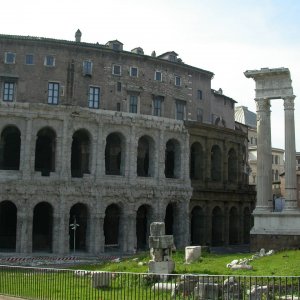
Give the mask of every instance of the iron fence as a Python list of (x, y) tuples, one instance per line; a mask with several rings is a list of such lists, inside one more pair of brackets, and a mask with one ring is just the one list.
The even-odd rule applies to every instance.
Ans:
[(153, 300), (181, 299), (188, 300), (194, 299), (233, 300), (248, 299), (252, 300), (275, 299), (300, 299), (300, 277), (285, 277), (275, 276), (271, 277), (263, 276), (258, 277), (248, 276), (221, 276), (186, 274), (182, 275), (161, 275), (145, 273), (134, 273), (91, 271), (76, 270), (7, 266), (0, 266), (0, 294), (21, 297), (27, 299), (72, 300)]

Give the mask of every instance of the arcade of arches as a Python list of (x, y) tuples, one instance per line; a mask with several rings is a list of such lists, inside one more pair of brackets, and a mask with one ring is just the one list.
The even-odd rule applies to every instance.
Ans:
[[(154, 221), (165, 222), (167, 234), (173, 234), (176, 247), (181, 248), (190, 244), (221, 245), (245, 243), (249, 242), (250, 217), (254, 204), (255, 193), (250, 193), (244, 173), (246, 135), (224, 128), (203, 124), (196, 126), (168, 119), (161, 123), (151, 121), (151, 127), (145, 125), (149, 121), (138, 115), (133, 123), (132, 119), (102, 111), (100, 117), (80, 111), (82, 120), (77, 120), (68, 112), (48, 110), (47, 117), (51, 119), (51, 127), (46, 119), (37, 119), (45, 112), (39, 111), (34, 115), (29, 113), (24, 120), (18, 116), (0, 124), (0, 251), (27, 253), (43, 251), (64, 254), (75, 250), (95, 254), (115, 249), (126, 252), (148, 248), (149, 224)], [(78, 224), (75, 234), (72, 225)]]

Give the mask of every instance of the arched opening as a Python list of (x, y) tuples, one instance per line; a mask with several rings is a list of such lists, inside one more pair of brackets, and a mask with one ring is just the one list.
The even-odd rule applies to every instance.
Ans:
[(90, 138), (88, 132), (82, 129), (77, 131), (73, 134), (72, 148), (71, 151), (71, 171), (72, 177), (83, 177), (83, 174), (89, 174), (90, 172), (89, 166), (90, 154)]
[[(78, 204), (73, 205), (70, 210), (69, 223), (69, 239), (70, 245), (69, 243), (70, 250), (86, 251), (87, 230), (88, 218), (88, 210), (86, 205), (81, 203), (76, 203)], [(75, 229), (76, 226), (76, 231)]]
[(191, 244), (194, 245), (203, 245), (205, 242), (205, 215), (202, 208), (199, 206), (195, 206), (192, 211), (191, 214)]
[(223, 215), (221, 210), (218, 206), (214, 208), (212, 214), (212, 246), (222, 246), (223, 244), (223, 232), (222, 234), (223, 226)]
[(40, 171), (43, 177), (44, 176), (49, 176), (50, 172), (54, 172), (55, 170), (55, 162), (56, 140), (56, 135), (54, 131), (52, 129), (48, 128), (44, 128), (38, 131), (35, 152), (35, 171)]
[(32, 244), (32, 251), (43, 251), (52, 252), (52, 238), (53, 216), (53, 208), (49, 203), (45, 202), (41, 202), (34, 207), (33, 218)]
[(137, 211), (136, 218), (136, 229), (137, 245), (137, 249), (140, 250), (146, 250), (148, 247), (149, 225), (149, 221), (150, 215), (149, 217), (150, 211), (150, 207), (147, 205), (141, 205)]
[(203, 180), (204, 166), (204, 159), (203, 150), (201, 144), (198, 142), (196, 142), (192, 144), (190, 151), (190, 178), (194, 180)]
[(232, 207), (230, 210), (229, 215), (229, 244), (233, 245), (234, 244), (238, 244), (239, 240), (239, 220), (238, 211), (236, 207)]
[(168, 178), (180, 178), (180, 170), (181, 163), (180, 150), (180, 145), (178, 141), (174, 139), (172, 139), (167, 142), (165, 152), (165, 177)]
[(20, 158), (21, 140), (21, 136), (20, 132), (18, 128), (14, 126), (8, 126), (2, 131), (1, 135), (0, 148), (0, 169), (5, 170), (19, 170), (20, 164)]
[(250, 239), (251, 221), (251, 213), (249, 208), (247, 206), (244, 210), (243, 215), (244, 224), (243, 229), (243, 240), (244, 244), (248, 244), (250, 243)]
[(222, 170), (221, 163), (222, 165), (221, 151), (220, 147), (216, 145), (215, 144), (212, 148), (211, 153), (211, 180), (214, 181), (220, 182), (222, 177), (221, 174)]
[(104, 228), (105, 246), (110, 247), (119, 247), (120, 219), (121, 215), (119, 206), (115, 204), (111, 204), (106, 208), (104, 222)]
[(228, 182), (231, 183), (235, 183), (237, 182), (237, 178), (238, 166), (237, 157), (236, 153), (234, 149), (230, 149), (228, 153)]
[(15, 205), (15, 204), (10, 201), (4, 201), (0, 203), (0, 249), (1, 251), (10, 252), (15, 251), (16, 247), (16, 235), (17, 213), (17, 209)]
[(165, 231), (166, 235), (172, 235), (174, 232), (174, 205), (173, 203), (169, 203), (166, 208), (165, 219)]
[(139, 139), (138, 143), (137, 156), (137, 176), (146, 177), (153, 176), (154, 170), (154, 156), (153, 158), (154, 150), (154, 144), (153, 140), (149, 137), (148, 136), (144, 136)]
[(124, 151), (123, 140), (120, 134), (116, 133), (112, 133), (107, 136), (106, 140), (105, 155), (105, 166), (106, 174), (109, 175), (123, 175), (124, 171)]

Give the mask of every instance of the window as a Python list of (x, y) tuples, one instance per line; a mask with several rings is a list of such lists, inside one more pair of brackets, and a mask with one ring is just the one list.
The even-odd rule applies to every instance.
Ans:
[(120, 77), (121, 73), (121, 66), (119, 65), (113, 65), (112, 74), (115, 75), (119, 75)]
[(48, 85), (48, 104), (52, 104), (57, 105), (59, 101), (59, 83), (53, 82), (49, 82)]
[(122, 88), (122, 86), (121, 82), (117, 82), (117, 91), (120, 92), (121, 92)]
[(138, 77), (138, 68), (136, 67), (131, 67), (130, 70), (130, 76), (133, 77)]
[(3, 99), (3, 101), (7, 101), (10, 102), (14, 101), (15, 93), (15, 83), (13, 82), (4, 82)]
[(164, 97), (162, 96), (155, 96), (155, 97), (153, 101), (153, 115), (156, 116), (162, 116), (162, 106)]
[(181, 86), (181, 77), (179, 76), (175, 76), (175, 86)]
[(44, 65), (50, 67), (54, 67), (55, 65), (55, 60), (54, 56), (50, 55), (48, 55), (45, 57), (44, 64)]
[(177, 100), (176, 103), (176, 119), (179, 120), (184, 120), (185, 118), (185, 102), (180, 100)]
[(197, 90), (197, 98), (198, 100), (202, 100), (203, 98), (202, 90)]
[(120, 49), (120, 44), (116, 43), (113, 43), (112, 48), (114, 50), (119, 51)]
[(88, 76), (92, 75), (92, 62), (90, 60), (86, 60), (84, 61), (83, 62), (83, 74)]
[(132, 113), (137, 113), (138, 105), (138, 96), (136, 95), (130, 95), (129, 104), (129, 112)]
[(88, 103), (89, 108), (99, 109), (100, 95), (100, 89), (101, 88), (97, 87), (90, 86), (89, 90)]
[(159, 71), (155, 71), (155, 75), (154, 80), (158, 81), (162, 81), (162, 73)]
[(117, 104), (117, 110), (116, 108), (117, 111), (121, 111), (121, 106), (119, 101)]
[(26, 54), (25, 59), (25, 64), (28, 65), (33, 65), (34, 63), (34, 58), (33, 54)]
[(203, 109), (199, 108), (197, 108), (197, 121), (202, 122), (203, 122)]
[(6, 52), (5, 55), (5, 63), (8, 64), (15, 64), (15, 62), (16, 54), (11, 52)]

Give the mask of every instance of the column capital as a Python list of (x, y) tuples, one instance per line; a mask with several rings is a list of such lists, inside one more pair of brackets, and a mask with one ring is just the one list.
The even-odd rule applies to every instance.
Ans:
[(284, 110), (294, 110), (294, 101), (295, 97), (294, 95), (292, 96), (288, 96), (283, 98), (284, 102)]
[(268, 98), (255, 98), (256, 106), (256, 110), (257, 112), (262, 111), (269, 112), (270, 110), (271, 105), (270, 104), (270, 99)]

